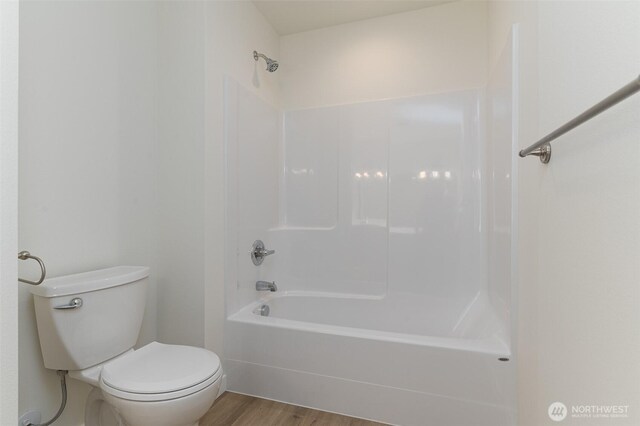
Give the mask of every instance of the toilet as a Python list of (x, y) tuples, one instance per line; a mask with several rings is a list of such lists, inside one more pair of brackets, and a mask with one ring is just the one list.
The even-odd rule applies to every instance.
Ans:
[(149, 272), (149, 267), (119, 266), (111, 268), (48, 279), (39, 286), (30, 287), (34, 300), (38, 331), (45, 367), (54, 370), (68, 370), (71, 377), (94, 386), (87, 399), (85, 409), (85, 426), (195, 426), (212, 405), (220, 390), (222, 379), (222, 370), (219, 357), (214, 353), (202, 348), (153, 342), (134, 350), (141, 326), (144, 312)]

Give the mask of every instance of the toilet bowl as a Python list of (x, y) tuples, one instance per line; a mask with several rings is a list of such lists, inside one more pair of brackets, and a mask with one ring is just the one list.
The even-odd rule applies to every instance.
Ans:
[(42, 285), (32, 288), (40, 341), (45, 367), (56, 370), (67, 370), (70, 377), (90, 384), (94, 387), (87, 399), (85, 409), (85, 426), (194, 426), (205, 415), (220, 391), (222, 376), (220, 360), (215, 353), (202, 348), (153, 342), (134, 350), (142, 322), (149, 271), (147, 267), (122, 266), (46, 280)]
[[(196, 424), (212, 405), (219, 391), (222, 373), (219, 359), (214, 353), (204, 349), (186, 346), (168, 345), (153, 342), (141, 348), (104, 365), (100, 375), (99, 386), (104, 399), (122, 418), (127, 426), (190, 426)], [(86, 426), (94, 426), (89, 421)], [(102, 426), (99, 422), (95, 426)]]

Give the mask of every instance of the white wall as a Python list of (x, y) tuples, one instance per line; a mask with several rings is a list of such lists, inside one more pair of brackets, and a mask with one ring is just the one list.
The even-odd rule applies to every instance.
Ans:
[(0, 2), (0, 233), (1, 237), (0, 242), (0, 424), (14, 424), (18, 416), (18, 396), (16, 390), (18, 386), (18, 323), (17, 245), (18, 226), (17, 217), (18, 190), (17, 186), (18, 172), (18, 47), (19, 25), (17, 2)]
[[(148, 2), (22, 2), (20, 8), (20, 125), (19, 247), (43, 258), (47, 266), (49, 277), (121, 264), (147, 264), (155, 272), (157, 194), (156, 189), (157, 163), (156, 138), (157, 71), (156, 5)], [(55, 372), (44, 369), (37, 335), (32, 298), (26, 284), (20, 284), (20, 411), (40, 409), (44, 420), (56, 412), (60, 399), (59, 383)], [(82, 424), (87, 385), (69, 379), (69, 403), (59, 422), (66, 425)], [(152, 276), (140, 344), (155, 339), (155, 275)], [(21, 276), (37, 276), (33, 262), (21, 262)]]
[[(638, 332), (640, 294), (638, 290), (640, 245), (639, 146), (640, 126), (638, 120), (640, 100), (636, 95), (554, 142), (551, 163), (545, 166), (531, 158), (520, 160), (519, 197), (519, 288), (518, 373), (519, 425), (556, 424), (546, 415), (550, 402), (561, 401), (567, 405), (604, 404), (629, 405), (629, 417), (607, 421), (620, 425), (635, 425), (640, 421), (640, 339)], [(493, 31), (492, 49), (514, 21), (523, 23), (520, 120), (521, 126), (519, 144), (523, 148), (638, 76), (640, 68), (640, 4), (636, 2), (606, 2), (524, 2), (520, 4), (497, 2), (490, 4), (490, 27)], [(601, 425), (606, 419), (568, 419), (562, 424)]]
[[(568, 404), (609, 404), (630, 405), (630, 418), (617, 423), (630, 425), (640, 423), (640, 310), (640, 263), (640, 144), (640, 96), (632, 98), (564, 137), (555, 144), (552, 162), (541, 176), (538, 215), (539, 272), (536, 322), (538, 350), (538, 372), (545, 379), (535, 385), (538, 400), (544, 405), (550, 399), (564, 401)], [(541, 3), (539, 7), (539, 77), (540, 135), (553, 129), (638, 76), (640, 67), (640, 2)], [(597, 418), (590, 421), (576, 420), (574, 424), (602, 424)]]
[(205, 310), (204, 295), (205, 288), (204, 273), (204, 237), (205, 215), (204, 211), (205, 123), (205, 6), (203, 2), (158, 2), (158, 162), (157, 184), (159, 189), (158, 220), (158, 261), (157, 265), (158, 287), (158, 340), (164, 342), (200, 346), (204, 345)]
[[(275, 107), (281, 104), (278, 93), (278, 79), (282, 77), (280, 69), (275, 73), (266, 72), (263, 61), (256, 63), (252, 55), (253, 49), (279, 60), (279, 37), (251, 2), (208, 2), (206, 6), (207, 30), (206, 61), (206, 105), (205, 192), (205, 347), (223, 354), (224, 302), (225, 298), (224, 287), (227, 277), (224, 270), (225, 248), (225, 220), (224, 211), (225, 201), (224, 160), (224, 107), (223, 103), (224, 75), (229, 76), (239, 84)], [(250, 247), (238, 247), (239, 250), (248, 252)]]
[(283, 103), (286, 109), (292, 109), (375, 100), (482, 87), (486, 83), (487, 71), (487, 6), (485, 2), (468, 1), (451, 3), (409, 12), (285, 36), (281, 38), (282, 64), (280, 68)]

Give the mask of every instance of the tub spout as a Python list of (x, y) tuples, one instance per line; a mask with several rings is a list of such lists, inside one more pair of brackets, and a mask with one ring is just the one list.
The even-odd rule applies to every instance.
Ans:
[(277, 291), (277, 287), (275, 281), (274, 282), (262, 281), (257, 281), (256, 284), (256, 290), (259, 291), (269, 291), (273, 292)]

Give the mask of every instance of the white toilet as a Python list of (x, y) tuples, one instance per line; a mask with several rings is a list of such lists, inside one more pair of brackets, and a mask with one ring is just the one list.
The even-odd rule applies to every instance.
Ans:
[(219, 393), (222, 376), (222, 370), (218, 356), (213, 352), (197, 347), (170, 345), (154, 342), (133, 351), (139, 333), (144, 313), (149, 267), (120, 266), (106, 269), (49, 279), (39, 286), (29, 287), (34, 296), (38, 330), (45, 367), (56, 370), (68, 370), (71, 377), (95, 386), (86, 401), (85, 426), (196, 426), (199, 420), (208, 410)]

